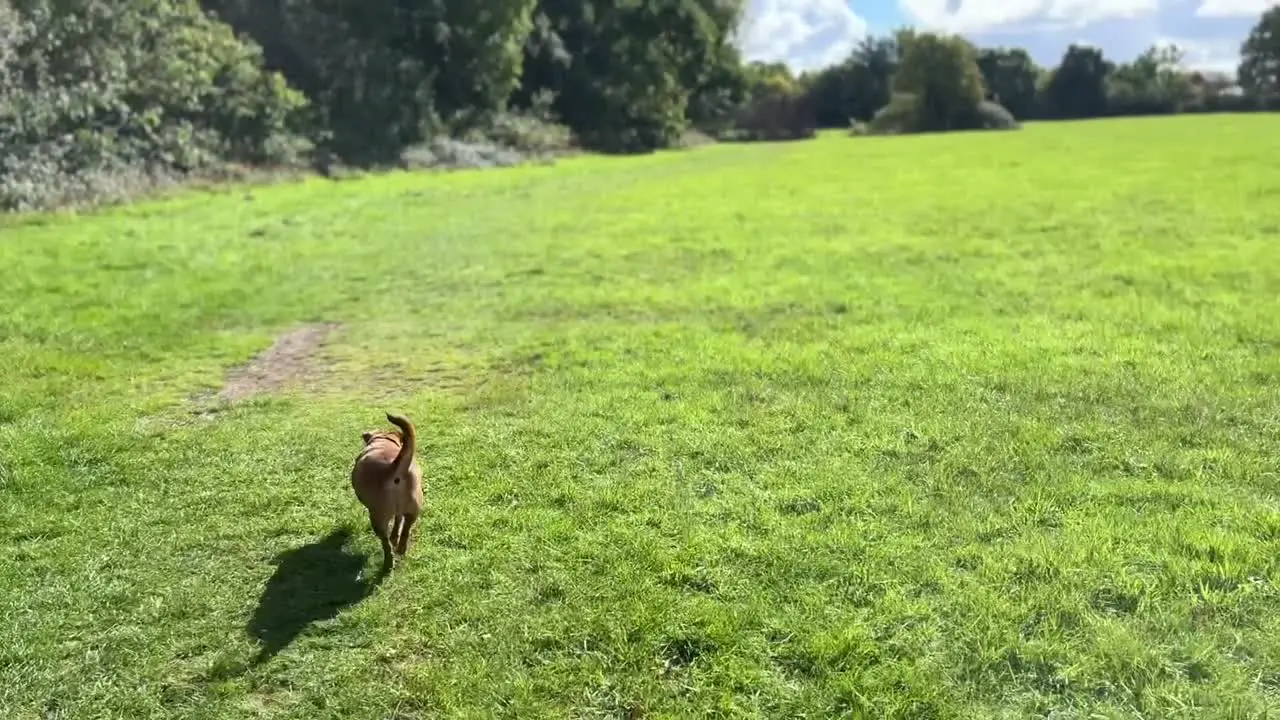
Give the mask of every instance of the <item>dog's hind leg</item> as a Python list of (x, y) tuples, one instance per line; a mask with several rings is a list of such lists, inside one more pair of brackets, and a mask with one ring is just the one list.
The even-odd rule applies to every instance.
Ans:
[(403, 524), (397, 540), (396, 553), (402, 556), (406, 554), (409, 542), (410, 532), (414, 525), (418, 516), (415, 514), (406, 514), (402, 516)]
[(393, 565), (392, 546), (389, 533), (391, 528), (392, 521), (388, 518), (386, 519), (378, 518), (371, 511), (370, 516), (370, 520), (373, 531), (376, 534), (380, 541), (383, 553), (383, 559), (382, 572), (386, 573), (390, 571)]
[(397, 515), (393, 524), (390, 536), (390, 541), (393, 547), (398, 547), (404, 526), (404, 515)]

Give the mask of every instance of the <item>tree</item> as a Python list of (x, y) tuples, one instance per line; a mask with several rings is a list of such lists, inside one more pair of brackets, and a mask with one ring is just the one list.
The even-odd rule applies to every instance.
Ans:
[(747, 73), (738, 48), (726, 39), (720, 46), (717, 60), (710, 69), (705, 80), (696, 88), (689, 100), (686, 114), (690, 122), (699, 129), (717, 134), (727, 130), (735, 112), (750, 98)]
[(1072, 44), (1066, 51), (1060, 64), (1052, 73), (1044, 90), (1046, 110), (1051, 117), (1066, 119), (1103, 116), (1107, 110), (1107, 79), (1114, 69), (1113, 64), (1106, 60), (1099, 48)]
[(833, 128), (846, 126), (852, 116), (850, 112), (852, 103), (851, 80), (852, 69), (848, 61), (842, 63), (826, 67), (816, 72), (804, 74), (800, 79), (805, 94), (814, 110), (816, 123), (822, 127)]
[(771, 96), (777, 94), (796, 94), (800, 88), (800, 79), (794, 76), (789, 66), (782, 62), (771, 62), (753, 61), (746, 66), (745, 73), (748, 85), (748, 92), (750, 96)]
[(1247, 93), (1263, 101), (1273, 101), (1280, 96), (1280, 6), (1274, 6), (1265, 12), (1253, 28), (1241, 47), (1241, 60), (1238, 70), (1238, 78), (1241, 88)]
[(994, 100), (1005, 107), (1017, 118), (1025, 119), (1033, 116), (1037, 108), (1037, 84), (1041, 71), (1027, 52), (1019, 48), (990, 48), (979, 51), (977, 62), (987, 90)]
[(352, 152), (381, 160), (432, 134), (483, 127), (511, 106), (526, 109), (548, 105), (586, 144), (611, 149), (660, 147), (678, 139), (691, 118), (703, 122), (730, 115), (741, 94), (741, 61), (730, 40), (743, 14), (743, 0), (269, 0), (200, 0), (204, 5), (262, 44), (270, 66), (281, 70), (314, 101), (339, 153), (353, 160)]
[(974, 46), (960, 36), (927, 33), (901, 33), (898, 39), (902, 52), (901, 62), (893, 79), (894, 92), (915, 98), (919, 130), (947, 130), (955, 127), (958, 115), (969, 112), (983, 101), (985, 92), (981, 73), (976, 62)]
[(818, 124), (824, 127), (846, 127), (850, 120), (867, 121), (891, 99), (892, 79), (899, 62), (899, 48), (895, 36), (876, 37), (868, 36), (862, 40), (845, 61), (808, 76), (804, 84)]
[(865, 38), (854, 50), (851, 59), (853, 66), (852, 99), (851, 117), (864, 121), (870, 119), (877, 110), (888, 103), (892, 94), (893, 78), (902, 59), (902, 49), (896, 37)]
[(815, 133), (815, 121), (809, 97), (805, 94), (785, 91), (776, 91), (751, 98), (735, 117), (735, 125), (741, 139), (752, 140), (791, 140), (812, 138)]
[(367, 31), (370, 41), (384, 43), (400, 56), (417, 62), (430, 71), (434, 110), (448, 118), (467, 119), (503, 110), (521, 76), (524, 43), (532, 28), (533, 0), (449, 0), (442, 2), (435, 0), (345, 0), (353, 26)]
[(201, 0), (202, 5), (262, 44), (269, 65), (282, 72), (315, 102), (336, 150), (348, 159), (385, 161), (396, 157), (401, 149), (446, 126), (456, 126), (502, 110), (521, 77), (525, 41), (532, 31), (532, 0), (275, 0)]
[(1117, 66), (1108, 79), (1108, 107), (1111, 114), (1121, 115), (1174, 113), (1181, 111), (1183, 105), (1192, 99), (1192, 84), (1190, 75), (1183, 70), (1184, 53), (1177, 45), (1153, 45), (1131, 62)]
[(797, 139), (811, 137), (816, 130), (811, 95), (807, 91), (814, 78), (810, 77), (796, 78), (785, 63), (751, 62), (744, 71), (747, 84), (747, 100), (735, 115), (733, 124), (739, 139), (759, 140)]
[(693, 93), (709, 81), (717, 64), (737, 57), (723, 49), (741, 17), (744, 8), (740, 0), (600, 0), (588, 4), (579, 0), (538, 0), (535, 16), (539, 37), (527, 47), (526, 64), (520, 95), (528, 98), (545, 89), (556, 93), (555, 109), (587, 145), (608, 151), (639, 151), (659, 148), (676, 142), (687, 124), (687, 113)]

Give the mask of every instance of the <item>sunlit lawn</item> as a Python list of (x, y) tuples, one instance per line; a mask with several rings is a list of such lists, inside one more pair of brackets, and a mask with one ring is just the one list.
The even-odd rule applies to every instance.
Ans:
[[(576, 158), (550, 168), (390, 176), (185, 196), (76, 218), (2, 221), (0, 241), (0, 718), (825, 717), (1259, 717), (1280, 709), (1280, 117), (1256, 115), (1047, 124), (1007, 133), (720, 146), (634, 159)], [(386, 426), (383, 410), (405, 412), (418, 424), (429, 506), (404, 566), (375, 587), (379, 548), (347, 483), (362, 429)], [(295, 381), (230, 402), (217, 395), (229, 372), (294, 328), (336, 323), (320, 353), (286, 368)]]

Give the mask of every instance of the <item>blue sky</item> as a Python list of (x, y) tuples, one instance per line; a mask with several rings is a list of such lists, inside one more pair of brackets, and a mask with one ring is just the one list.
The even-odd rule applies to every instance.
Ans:
[(982, 45), (1016, 45), (1027, 49), (1041, 64), (1053, 65), (1072, 41), (1099, 46), (1112, 60), (1128, 60), (1153, 44), (1174, 42), (1186, 51), (1186, 64), (1195, 68), (1234, 71), (1240, 44), (1262, 13), (1280, 0), (748, 0), (749, 11), (740, 42), (749, 60), (783, 60), (798, 70), (820, 67), (843, 58), (861, 37), (903, 25), (961, 33)]

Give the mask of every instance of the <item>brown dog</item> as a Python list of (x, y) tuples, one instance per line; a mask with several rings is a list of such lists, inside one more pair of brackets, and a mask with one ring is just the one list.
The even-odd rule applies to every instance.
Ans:
[(367, 431), (362, 434), (364, 445), (355, 462), (351, 476), (352, 486), (358, 499), (368, 511), (372, 529), (381, 542), (384, 557), (382, 571), (389, 572), (393, 564), (392, 551), (403, 557), (407, 550), (410, 532), (419, 516), (423, 503), (421, 470), (414, 459), (416, 432), (412, 423), (405, 417), (386, 414), (388, 421), (400, 428), (400, 432), (392, 431)]

